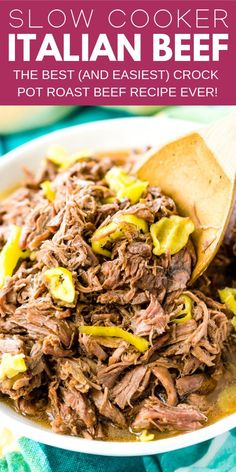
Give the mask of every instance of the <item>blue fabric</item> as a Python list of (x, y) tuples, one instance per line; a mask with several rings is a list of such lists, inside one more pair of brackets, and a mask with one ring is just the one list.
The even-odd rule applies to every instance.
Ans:
[[(128, 472), (236, 472), (236, 429), (211, 441), (172, 452), (153, 456), (131, 458), (101, 457), (67, 451), (40, 444), (25, 438), (19, 440), (19, 451), (7, 454), (5, 458), (0, 459), (0, 472)], [(0, 137), (0, 155), (36, 137), (54, 130), (81, 123), (98, 120), (129, 116), (130, 112), (123, 109), (115, 110), (108, 108), (87, 107), (74, 110), (70, 116), (51, 126), (28, 132)], [(195, 109), (187, 107), (170, 107), (169, 114), (176, 118), (194, 119), (198, 121), (211, 121), (212, 117), (223, 115), (227, 111), (225, 107), (211, 107), (212, 111), (207, 107), (199, 107)]]
[(111, 472), (210, 472), (236, 472), (236, 429), (212, 440), (193, 446), (179, 450), (163, 454), (152, 456), (125, 458), (119, 457), (101, 457), (62, 450), (41, 444), (25, 438), (20, 438), (19, 443), (20, 451), (8, 454), (4, 459), (0, 460), (0, 472)]
[(44, 134), (66, 127), (93, 121), (116, 118), (130, 116), (130, 113), (123, 110), (112, 110), (108, 108), (93, 107), (89, 107), (79, 108), (75, 107), (75, 110), (68, 116), (59, 122), (49, 126), (33, 130), (26, 132), (16, 133), (12, 135), (0, 136), (0, 155), (5, 153), (26, 142), (36, 138)]

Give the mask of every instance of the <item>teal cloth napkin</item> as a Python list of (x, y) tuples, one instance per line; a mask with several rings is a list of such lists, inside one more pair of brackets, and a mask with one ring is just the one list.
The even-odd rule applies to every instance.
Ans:
[[(20, 133), (15, 133), (11, 135), (0, 135), (0, 155), (1, 155), (28, 141), (55, 130), (66, 127), (93, 121), (134, 116), (136, 111), (137, 116), (141, 114), (150, 115), (156, 115), (158, 107), (152, 107), (83, 107), (81, 108), (75, 107), (71, 114), (57, 123), (52, 125)], [(167, 116), (174, 118), (195, 121), (201, 123), (207, 123), (223, 116), (230, 111), (236, 110), (236, 107), (223, 106), (213, 107), (195, 106), (197, 107), (181, 106), (176, 107), (161, 107), (157, 116)]]
[[(66, 451), (41, 444), (25, 438), (19, 440), (19, 451), (8, 453), (4, 458), (0, 459), (0, 472), (128, 472), (236, 472), (236, 429), (210, 441), (169, 453), (152, 456), (127, 458), (109, 457), (101, 457)], [(135, 113), (135, 109), (121, 108), (117, 110), (109, 108), (85, 107), (80, 109), (76, 108), (70, 116), (51, 126), (28, 132), (0, 137), (0, 155), (40, 135), (54, 130), (81, 123), (105, 119), (129, 116)], [(160, 110), (160, 116), (165, 115), (180, 119), (186, 119), (198, 122), (209, 122), (229, 112), (234, 107), (168, 107)], [(152, 110), (145, 110), (148, 114), (157, 112), (154, 106)], [(136, 112), (141, 112), (137, 108)]]
[(20, 451), (7, 454), (5, 458), (0, 460), (0, 472), (128, 472), (232, 472), (236, 472), (236, 428), (232, 431), (204, 443), (168, 453), (150, 456), (126, 458), (114, 457), (101, 457), (67, 451), (40, 444), (31, 440), (22, 437), (19, 442)]

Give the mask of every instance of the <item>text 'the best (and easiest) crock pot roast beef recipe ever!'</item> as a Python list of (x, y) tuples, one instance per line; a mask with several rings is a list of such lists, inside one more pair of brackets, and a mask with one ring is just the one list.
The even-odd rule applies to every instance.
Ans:
[(129, 174), (129, 166), (119, 167), (110, 156), (92, 156), (86, 152), (68, 156), (64, 150), (55, 146), (49, 150), (36, 177), (26, 170), (24, 184), (0, 203), (0, 389), (2, 401), (9, 400), (20, 413), (49, 422), (55, 432), (95, 439), (151, 440), (165, 435), (194, 430), (230, 411), (232, 400), (226, 390), (234, 388), (233, 381), (236, 377), (234, 362), (234, 315), (236, 311), (233, 282), (224, 277), (221, 268), (233, 262), (233, 244), (223, 247), (212, 266), (221, 272), (217, 288), (216, 269), (210, 269), (194, 287), (187, 287), (195, 262), (195, 256), (191, 238), (194, 226), (190, 219), (178, 215), (174, 201), (159, 190)]

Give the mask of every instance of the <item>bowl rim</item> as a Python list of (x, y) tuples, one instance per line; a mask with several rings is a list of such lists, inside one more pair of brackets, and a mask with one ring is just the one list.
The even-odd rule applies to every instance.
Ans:
[[(195, 431), (187, 432), (168, 438), (164, 438), (149, 442), (127, 442), (92, 440), (65, 435), (60, 435), (34, 421), (24, 417), (2, 402), (0, 402), (0, 417), (11, 427), (16, 434), (25, 436), (36, 441), (63, 449), (91, 454), (106, 456), (122, 456), (124, 457), (149, 455), (172, 451), (196, 444), (216, 437), (219, 435), (228, 431), (236, 426), (236, 413), (227, 416), (209, 425)], [(178, 123), (181, 128), (182, 124), (184, 135), (186, 127), (189, 132), (198, 127), (198, 124), (182, 120), (161, 116), (159, 117), (129, 117), (108, 119), (74, 125), (56, 130), (36, 138), (13, 149), (0, 158), (0, 174), (7, 171), (15, 161), (38, 146), (56, 141), (58, 136), (61, 140), (66, 139), (70, 134), (75, 136), (77, 129), (80, 133), (85, 129), (100, 128), (107, 126), (115, 127), (118, 123), (128, 124), (135, 124), (136, 121), (141, 125), (153, 120), (165, 122), (173, 126)]]
[(7, 426), (11, 428), (17, 436), (24, 436), (40, 443), (71, 451), (95, 455), (118, 457), (124, 457), (145, 456), (169, 452), (195, 445), (208, 440), (213, 439), (233, 429), (236, 425), (236, 412), (223, 418), (208, 426), (206, 426), (194, 431), (181, 433), (173, 437), (160, 439), (148, 442), (124, 441), (120, 442), (116, 441), (110, 441), (92, 440), (73, 436), (57, 434), (53, 432), (48, 428), (40, 425), (32, 420), (23, 417), (18, 413), (14, 412), (11, 407), (0, 403), (0, 419), (7, 421)]
[[(168, 117), (164, 115), (157, 116), (135, 116), (121, 117), (123, 118), (116, 117), (108, 119), (104, 119), (82, 123), (80, 123), (70, 126), (64, 127), (54, 130), (32, 139), (12, 149), (0, 156), (0, 168), (19, 158), (19, 155), (23, 155), (36, 146), (45, 143), (56, 140), (58, 138), (66, 138), (67, 135), (73, 134), (78, 130), (85, 130), (93, 127), (102, 128), (105, 126), (111, 126), (119, 124), (124, 124), (128, 123), (135, 124), (136, 122), (140, 124), (146, 124), (151, 121), (155, 121), (156, 124), (163, 122), (170, 125), (171, 124), (173, 128), (177, 125), (183, 127), (182, 133), (178, 133), (178, 136), (197, 129), (201, 126), (202, 128), (205, 124), (200, 125), (199, 123), (187, 120)], [(187, 132), (183, 129), (187, 126)], [(164, 139), (164, 143), (169, 141)], [(121, 150), (123, 149), (121, 145)]]

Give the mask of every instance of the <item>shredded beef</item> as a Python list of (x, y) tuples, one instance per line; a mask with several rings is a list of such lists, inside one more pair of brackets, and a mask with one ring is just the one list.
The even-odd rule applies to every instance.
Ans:
[(169, 371), (166, 367), (158, 366), (159, 365), (152, 367), (152, 371), (155, 376), (158, 380), (163, 386), (166, 392), (167, 397), (166, 399), (166, 403), (170, 405), (174, 406), (178, 403), (177, 393), (175, 388), (173, 379)]
[(206, 416), (201, 413), (198, 408), (185, 404), (180, 404), (176, 407), (165, 404), (155, 397), (149, 397), (144, 403), (132, 424), (132, 428), (137, 430), (148, 429), (155, 427), (162, 431), (165, 429), (169, 430), (190, 431), (199, 428), (203, 422), (207, 420)]
[(102, 391), (97, 391), (92, 394), (92, 397), (97, 408), (100, 414), (110, 420), (121, 428), (125, 428), (126, 424), (126, 421), (124, 416), (111, 402), (108, 398), (109, 398), (108, 394), (108, 390), (107, 389), (106, 394), (101, 392)]
[(216, 383), (213, 378), (208, 378), (205, 374), (199, 373), (200, 374), (189, 375), (182, 377), (181, 377), (176, 381), (176, 385), (178, 393), (181, 398), (189, 395), (194, 392), (206, 394), (215, 389)]
[[(30, 249), (30, 258), (19, 261), (12, 276), (7, 278), (0, 290), (0, 361), (4, 353), (24, 354), (27, 370), (14, 377), (0, 380), (0, 392), (13, 400), (17, 410), (26, 415), (47, 414), (54, 432), (96, 439), (108, 439), (111, 427), (133, 432), (148, 429), (163, 431), (188, 431), (201, 427), (207, 419), (206, 395), (214, 389), (217, 383), (215, 379), (222, 363), (222, 352), (230, 331), (224, 307), (210, 297), (217, 295), (210, 285), (216, 284), (214, 270), (231, 264), (232, 260), (229, 250), (222, 249), (207, 276), (202, 277), (196, 288), (186, 288), (196, 260), (191, 242), (175, 255), (165, 254), (156, 258), (153, 253), (153, 244), (150, 232), (144, 234), (133, 226), (120, 238), (110, 242), (111, 257), (105, 257), (93, 252), (90, 239), (97, 228), (110, 223), (114, 217), (126, 214), (144, 219), (149, 225), (177, 213), (174, 201), (155, 187), (148, 187), (139, 203), (132, 205), (127, 198), (120, 202), (106, 182), (105, 174), (114, 164), (110, 158), (84, 158), (63, 171), (47, 160), (35, 177), (27, 170), (24, 184), (0, 205), (0, 249), (6, 244), (11, 224), (18, 224), (22, 229), (21, 250)], [(72, 273), (76, 294), (74, 303), (66, 304), (54, 299), (44, 281), (43, 272), (61, 265)], [(96, 337), (79, 333), (80, 325), (117, 326), (149, 341), (149, 349), (143, 353), (123, 339)], [(176, 324), (175, 317), (183, 307), (181, 300), (183, 293), (192, 299), (192, 318), (185, 322)], [(56, 197), (53, 203), (48, 201), (39, 184), (46, 180), (50, 180)]]
[(133, 317), (132, 322), (132, 326), (134, 333), (138, 335), (145, 336), (156, 333), (160, 335), (165, 332), (167, 327), (168, 321), (168, 315), (166, 315), (162, 307), (159, 302), (152, 297), (150, 303), (146, 309), (142, 310)]
[(110, 394), (116, 404), (123, 410), (126, 404), (130, 404), (132, 398), (136, 393), (136, 396), (140, 394), (144, 389), (142, 383), (146, 375), (147, 371), (147, 366), (142, 365), (136, 367), (132, 370), (125, 374), (125, 376), (121, 379), (117, 385), (115, 385)]

